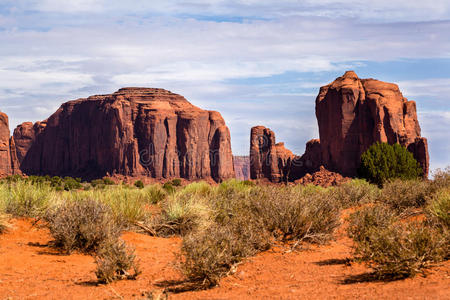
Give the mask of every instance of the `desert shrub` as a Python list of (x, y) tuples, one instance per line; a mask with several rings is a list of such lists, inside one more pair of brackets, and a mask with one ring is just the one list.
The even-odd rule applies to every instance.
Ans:
[(408, 213), (412, 209), (423, 207), (426, 203), (426, 199), (430, 196), (431, 189), (429, 188), (430, 184), (428, 182), (421, 180), (407, 180), (395, 179), (397, 180), (390, 181), (386, 183), (381, 191), (381, 194), (379, 200), (384, 203), (391, 207), (399, 213)]
[(172, 194), (176, 192), (176, 190), (174, 186), (169, 182), (165, 182), (167, 183), (164, 183), (163, 188), (168, 194)]
[(376, 184), (381, 185), (388, 180), (397, 178), (406, 179), (414, 179), (420, 176), (423, 172), (418, 162), (414, 159), (413, 154), (404, 147), (398, 144), (390, 145), (386, 143), (376, 143), (371, 146), (361, 156), (360, 166), (358, 170), (359, 177), (365, 178), (369, 181)]
[(71, 177), (65, 177), (64, 180), (64, 190), (68, 190), (67, 191), (75, 189), (81, 189), (82, 185), (81, 184), (78, 180)]
[(141, 189), (144, 188), (144, 184), (141, 180), (137, 180), (136, 182), (135, 180), (134, 186)]
[(172, 185), (176, 187), (181, 186), (181, 180), (180, 178), (176, 178), (172, 180), (171, 183)]
[(248, 186), (253, 186), (257, 185), (252, 181), (250, 180), (246, 180), (242, 181), (242, 184)]
[(204, 181), (199, 181), (201, 182), (194, 182), (187, 185), (181, 190), (177, 193), (180, 195), (185, 194), (195, 195), (205, 197), (210, 195), (214, 192), (212, 187), (211, 185)]
[(103, 188), (105, 187), (105, 183), (104, 183), (103, 179), (95, 179), (91, 181), (91, 183), (92, 187), (97, 188)]
[(374, 270), (374, 274), (379, 278), (394, 279), (413, 276), (422, 270), (444, 259), (447, 240), (443, 235), (434, 228), (429, 226), (425, 223), (420, 223), (416, 222), (412, 223), (399, 222), (395, 212), (384, 206), (377, 206), (373, 207), (367, 207), (353, 214), (350, 219), (349, 234), (353, 239), (355, 243), (354, 250), (357, 260), (364, 262)]
[(376, 200), (379, 195), (380, 191), (377, 186), (370, 183), (363, 179), (354, 179), (350, 181), (333, 188), (332, 193), (334, 198), (345, 208), (370, 203)]
[(95, 257), (97, 268), (95, 273), (99, 282), (104, 283), (110, 283), (117, 280), (128, 279), (134, 279), (141, 273), (134, 251), (131, 247), (127, 246), (125, 242), (121, 240), (117, 240), (116, 239), (105, 241), (97, 251)]
[(166, 199), (166, 201), (162, 203), (162, 214), (155, 216), (152, 220), (152, 226), (159, 234), (165, 236), (175, 234), (185, 235), (191, 231), (201, 229), (207, 227), (211, 221), (211, 210), (207, 203), (206, 199), (188, 194), (173, 194)]
[(301, 189), (283, 188), (264, 188), (263, 191), (266, 195), (251, 196), (253, 208), (256, 216), (262, 219), (267, 229), (272, 232), (275, 237), (284, 240), (303, 240), (311, 242), (324, 242), (330, 239), (334, 231), (339, 226), (340, 206), (326, 189), (317, 189), (315, 193), (310, 193), (310, 188), (306, 188)]
[(436, 222), (445, 229), (448, 230), (450, 229), (450, 188), (446, 188), (436, 192), (431, 198), (427, 207), (426, 211), (429, 219)]
[(443, 170), (441, 169), (436, 170), (433, 174), (433, 178), (434, 178), (430, 185), (431, 189), (434, 191), (445, 188), (450, 188), (450, 167), (448, 167)]
[(82, 201), (68, 201), (53, 209), (47, 212), (45, 216), (51, 234), (54, 239), (53, 244), (67, 253), (77, 250), (87, 253), (91, 253), (97, 251), (102, 244), (109, 240), (115, 240), (120, 236), (121, 229), (114, 221), (110, 208), (104, 204), (94, 200), (87, 199)]
[(16, 216), (38, 217), (50, 206), (55, 197), (55, 193), (51, 186), (47, 184), (34, 184), (22, 180), (0, 185), (0, 188), (4, 197), (6, 213)]
[(156, 204), (159, 203), (167, 197), (167, 193), (165, 189), (164, 189), (158, 184), (155, 184), (151, 185), (147, 185), (143, 190), (143, 191), (146, 196), (147, 202), (152, 204)]
[(107, 177), (103, 177), (103, 183), (106, 185), (114, 185), (115, 183), (111, 178)]
[(206, 288), (217, 285), (221, 277), (225, 276), (231, 271), (235, 264), (239, 263), (243, 259), (253, 255), (270, 247), (270, 241), (268, 232), (265, 232), (263, 227), (252, 221), (241, 218), (236, 218), (225, 225), (214, 224), (206, 230), (192, 232), (184, 238), (181, 253), (183, 257), (181, 268), (183, 272), (190, 282), (197, 283), (196, 288)]

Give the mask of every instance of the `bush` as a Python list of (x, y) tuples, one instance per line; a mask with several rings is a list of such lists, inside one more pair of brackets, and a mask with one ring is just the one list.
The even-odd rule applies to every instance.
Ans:
[(103, 183), (106, 185), (114, 185), (115, 183), (111, 178), (107, 177), (103, 177)]
[(443, 229), (448, 230), (450, 229), (450, 188), (446, 188), (438, 191), (432, 197), (426, 211), (429, 219), (438, 223)]
[(355, 242), (354, 249), (357, 260), (364, 262), (375, 271), (375, 275), (379, 278), (388, 279), (395, 279), (413, 276), (419, 272), (435, 263), (443, 260), (446, 252), (445, 247), (447, 241), (444, 236), (431, 227), (424, 223), (410, 223), (398, 222), (394, 212), (385, 207), (379, 206), (366, 208), (357, 212), (351, 216), (351, 220), (349, 228), (349, 234)]
[(91, 183), (92, 187), (97, 188), (104, 188), (105, 186), (104, 180), (102, 179), (94, 179), (96, 180), (92, 180)]
[(350, 181), (333, 188), (332, 193), (334, 198), (345, 208), (373, 202), (378, 198), (380, 192), (379, 188), (375, 185), (369, 183), (363, 179), (354, 179)]
[(365, 178), (371, 182), (381, 186), (388, 180), (397, 178), (406, 179), (414, 179), (422, 175), (423, 172), (418, 162), (414, 159), (413, 154), (399, 144), (390, 145), (386, 143), (381, 143), (377, 142), (377, 143), (369, 147), (369, 149), (361, 155), (360, 166), (358, 170), (358, 174), (360, 177)]
[(82, 185), (81, 184), (78, 180), (71, 177), (65, 177), (64, 180), (64, 190), (68, 191), (70, 190), (77, 189), (81, 189)]
[(180, 178), (176, 178), (171, 181), (172, 185), (176, 187), (181, 186), (181, 180)]
[(202, 289), (211, 287), (217, 285), (221, 277), (225, 276), (232, 270), (233, 266), (245, 258), (253, 255), (262, 250), (267, 250), (270, 246), (269, 234), (265, 232), (263, 226), (255, 226), (256, 224), (250, 220), (240, 218), (233, 221), (224, 226), (216, 224), (204, 231), (197, 231), (190, 234), (184, 238), (181, 252), (184, 259), (181, 266), (183, 272), (190, 282), (196, 283), (195, 288)]
[(143, 192), (145, 193), (147, 200), (148, 203), (155, 204), (159, 203), (167, 197), (167, 193), (165, 189), (163, 189), (159, 184), (156, 184), (152, 185), (148, 185), (144, 188)]
[(134, 186), (141, 189), (144, 188), (144, 184), (141, 180), (137, 180), (136, 182), (135, 180)]
[(172, 194), (176, 192), (176, 191), (175, 187), (169, 182), (165, 182), (167, 183), (164, 183), (163, 188), (167, 193)]
[(118, 238), (122, 229), (113, 221), (111, 209), (106, 205), (96, 201), (88, 199), (83, 201), (66, 202), (45, 215), (45, 219), (48, 223), (49, 230), (54, 239), (53, 244), (67, 253), (77, 250), (87, 253), (91, 253), (97, 251), (101, 245), (107, 241), (114, 240)]
[[(134, 253), (134, 250), (126, 245), (122, 240), (110, 240), (101, 245), (95, 256), (97, 266), (96, 275), (99, 282), (104, 283), (110, 283), (117, 280), (128, 279), (135, 279), (141, 272)], [(130, 273), (131, 269), (133, 273)]]
[(385, 184), (383, 189), (381, 190), (380, 201), (388, 205), (392, 208), (399, 213), (408, 213), (410, 209), (414, 209), (422, 207), (426, 204), (426, 200), (430, 195), (431, 190), (428, 182), (421, 180), (407, 180), (395, 179), (397, 180), (390, 181)]
[(162, 205), (162, 213), (152, 219), (152, 226), (160, 235), (165, 236), (175, 234), (185, 235), (194, 230), (203, 229), (207, 227), (211, 222), (212, 216), (211, 218), (212, 213), (211, 209), (208, 205), (206, 199), (200, 197), (196, 197), (188, 194), (183, 195), (173, 194)]
[(55, 198), (55, 191), (47, 184), (41, 184), (33, 185), (32, 183), (21, 180), (22, 181), (15, 181), (8, 184), (4, 184), (0, 185), (0, 190), (4, 203), (6, 213), (16, 216), (39, 217), (50, 207), (51, 203)]

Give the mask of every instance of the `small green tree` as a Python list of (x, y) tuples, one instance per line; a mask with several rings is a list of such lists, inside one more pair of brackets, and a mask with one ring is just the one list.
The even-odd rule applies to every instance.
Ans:
[(381, 185), (388, 180), (396, 178), (405, 179), (413, 179), (422, 175), (422, 169), (419, 163), (414, 159), (413, 154), (404, 147), (399, 144), (390, 145), (386, 143), (378, 142), (369, 147), (369, 149), (361, 155), (360, 168), (359, 166), (358, 173), (359, 177), (365, 178), (369, 181), (376, 184)]

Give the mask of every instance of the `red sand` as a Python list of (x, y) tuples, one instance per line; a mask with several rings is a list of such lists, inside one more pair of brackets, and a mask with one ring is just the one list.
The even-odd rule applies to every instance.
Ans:
[[(170, 295), (168, 299), (372, 299), (376, 298), (389, 299), (450, 299), (450, 263), (447, 262), (429, 271), (426, 277), (420, 276), (410, 279), (391, 282), (367, 282), (357, 280), (353, 283), (343, 283), (346, 279), (358, 279), (369, 270), (362, 265), (346, 263), (346, 259), (351, 257), (350, 240), (344, 237), (341, 230), (336, 241), (326, 246), (312, 247), (308, 250), (286, 253), (286, 248), (278, 247), (249, 259), (239, 266), (236, 273), (222, 280), (220, 286), (209, 290)], [(180, 238), (156, 238), (136, 233), (126, 233), (123, 237), (130, 244), (134, 246), (141, 261), (142, 274), (135, 280), (120, 281), (109, 285), (95, 285), (95, 265), (93, 257), (78, 254), (60, 255), (57, 251), (45, 246), (51, 239), (46, 229), (32, 227), (30, 220), (12, 220), (13, 228), (0, 236), (0, 299), (143, 299), (150, 291), (156, 295), (162, 290), (154, 283), (182, 278), (173, 266), (175, 254), (179, 250), (181, 242)]]

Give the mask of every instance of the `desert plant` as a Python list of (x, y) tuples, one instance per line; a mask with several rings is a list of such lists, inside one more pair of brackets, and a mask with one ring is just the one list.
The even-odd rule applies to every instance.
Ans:
[(115, 183), (111, 178), (107, 177), (103, 177), (103, 183), (106, 185), (114, 185)]
[(152, 204), (156, 204), (159, 203), (167, 197), (167, 193), (165, 189), (164, 189), (158, 184), (155, 184), (151, 185), (147, 185), (143, 190), (143, 191), (146, 196), (147, 202)]
[(38, 217), (50, 207), (51, 203), (56, 197), (53, 188), (49, 185), (44, 183), (42, 184), (33, 184), (24, 180), (19, 180), (10, 183), (0, 185), (0, 189), (4, 195), (5, 207), (6, 213), (16, 216)]
[(134, 186), (141, 189), (144, 188), (144, 184), (141, 180), (137, 180), (136, 182), (135, 180)]
[(414, 159), (413, 154), (404, 147), (398, 144), (390, 145), (386, 143), (381, 143), (377, 142), (371, 146), (361, 155), (360, 164), (358, 171), (359, 176), (368, 180), (373, 183), (380, 185), (384, 184), (388, 180), (397, 178), (406, 179), (414, 179), (420, 176), (423, 172), (418, 162)]
[(168, 235), (177, 234), (185, 235), (191, 231), (207, 227), (211, 221), (211, 209), (208, 205), (206, 199), (201, 197), (195, 196), (188, 194), (171, 194), (162, 205), (162, 213), (152, 219), (152, 226), (159, 234), (164, 236)]
[(125, 242), (121, 240), (112, 239), (112, 240), (105, 241), (97, 251), (95, 257), (97, 268), (95, 273), (99, 282), (104, 283), (110, 283), (117, 280), (128, 279), (134, 279), (141, 273), (134, 251), (131, 247), (127, 246)]
[(395, 212), (384, 206), (375, 206), (373, 207), (367, 207), (353, 214), (350, 219), (349, 234), (355, 242), (354, 251), (357, 260), (364, 262), (374, 270), (374, 274), (379, 278), (390, 279), (395, 279), (413, 276), (424, 269), (444, 259), (448, 240), (434, 228), (429, 226), (425, 223), (411, 223), (399, 222)]
[(53, 243), (55, 247), (62, 249), (64, 252), (69, 253), (74, 250), (78, 250), (87, 253), (96, 252), (105, 241), (117, 239), (122, 229), (113, 221), (111, 209), (106, 205), (94, 200), (89, 199), (81, 201), (70, 201), (62, 204), (54, 209), (47, 212), (45, 216), (51, 234), (54, 239)]
[(416, 209), (422, 207), (426, 204), (426, 200), (432, 191), (429, 187), (430, 186), (429, 182), (417, 179), (413, 180), (406, 180), (397, 179), (385, 183), (380, 195), (379, 200), (393, 208), (398, 213), (408, 214), (412, 209)]
[(172, 185), (176, 187), (181, 186), (182, 181), (181, 180), (180, 178), (174, 178), (171, 182)]
[(195, 284), (193, 288), (202, 289), (217, 285), (221, 277), (227, 275), (235, 265), (245, 258), (253, 255), (260, 251), (268, 249), (270, 246), (269, 234), (261, 226), (257, 226), (252, 220), (238, 218), (224, 226), (216, 224), (203, 231), (196, 231), (191, 233), (184, 238), (181, 251), (183, 258), (181, 269), (190, 282)]
[(446, 230), (450, 230), (450, 188), (446, 188), (436, 192), (431, 198), (427, 207), (426, 211), (429, 219), (436, 222)]
[(333, 196), (344, 208), (348, 208), (354, 206), (370, 203), (374, 201), (378, 198), (380, 192), (379, 188), (375, 185), (371, 184), (363, 179), (354, 179), (352, 180), (333, 188), (332, 192)]

